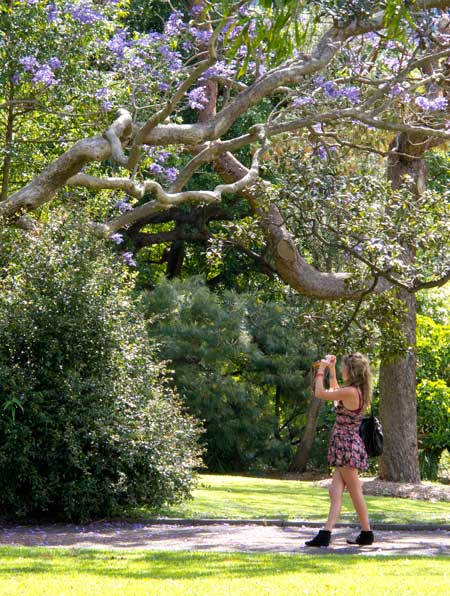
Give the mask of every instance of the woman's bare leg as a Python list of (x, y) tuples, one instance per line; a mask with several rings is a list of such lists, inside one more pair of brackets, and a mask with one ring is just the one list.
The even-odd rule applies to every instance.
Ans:
[(345, 483), (342, 476), (336, 468), (332, 478), (332, 482), (329, 488), (330, 502), (330, 506), (328, 518), (325, 526), (325, 530), (332, 531), (339, 518), (340, 512), (341, 512), (343, 492), (345, 487)]
[(354, 507), (359, 519), (362, 531), (370, 531), (370, 525), (367, 507), (362, 491), (361, 483), (356, 469), (352, 468), (337, 468), (341, 476), (343, 481), (347, 487), (351, 497)]

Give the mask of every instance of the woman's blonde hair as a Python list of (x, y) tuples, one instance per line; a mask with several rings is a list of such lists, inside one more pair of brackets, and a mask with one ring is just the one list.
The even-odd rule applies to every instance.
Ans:
[(363, 413), (370, 406), (372, 399), (372, 375), (370, 363), (367, 357), (360, 353), (355, 353), (344, 356), (343, 363), (346, 367), (348, 376), (346, 383), (347, 386), (353, 386), (359, 388), (361, 391), (363, 400), (362, 409)]

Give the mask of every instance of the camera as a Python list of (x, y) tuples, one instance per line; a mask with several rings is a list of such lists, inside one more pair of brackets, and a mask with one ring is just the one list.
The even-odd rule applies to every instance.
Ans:
[[(320, 360), (313, 362), (313, 365), (312, 363), (313, 368), (319, 368), (319, 365), (320, 367), (322, 361)], [(331, 355), (326, 355), (325, 360), (329, 365), (331, 362)]]

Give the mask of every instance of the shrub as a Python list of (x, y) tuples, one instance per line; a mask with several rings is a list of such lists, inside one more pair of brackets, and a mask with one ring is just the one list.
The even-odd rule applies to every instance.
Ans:
[(119, 513), (126, 507), (143, 504), (156, 508), (188, 497), (194, 481), (192, 468), (199, 464), (198, 427), (183, 411), (177, 397), (169, 387), (163, 367), (155, 362), (154, 351), (149, 345), (138, 304), (132, 297), (133, 279), (121, 261), (105, 243), (92, 237), (87, 227), (81, 222), (50, 223), (40, 234), (3, 231), (0, 253), (0, 452), (0, 514), (16, 518), (45, 517), (72, 520), (85, 520)]

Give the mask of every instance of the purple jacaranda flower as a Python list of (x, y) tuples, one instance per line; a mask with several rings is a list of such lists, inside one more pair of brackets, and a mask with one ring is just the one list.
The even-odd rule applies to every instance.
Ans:
[(163, 82), (159, 82), (158, 85), (158, 89), (163, 92), (165, 93), (170, 87), (171, 86), (167, 83)]
[(339, 96), (345, 97), (350, 103), (355, 104), (360, 102), (360, 91), (358, 87), (354, 86), (348, 86), (338, 92)]
[(208, 102), (206, 95), (206, 87), (197, 87), (187, 93), (188, 100), (189, 106), (193, 109), (204, 110)]
[(433, 110), (442, 110), (446, 109), (448, 105), (448, 101), (446, 98), (442, 97), (438, 97), (431, 101), (430, 102), (430, 109)]
[(192, 42), (186, 40), (185, 42), (184, 40), (181, 46), (182, 48), (185, 52), (189, 52), (192, 50), (193, 46)]
[(170, 37), (176, 36), (182, 32), (186, 30), (187, 26), (183, 21), (183, 15), (181, 11), (175, 11), (170, 14), (165, 26), (165, 30), (166, 34)]
[(223, 77), (228, 78), (235, 76), (236, 72), (236, 66), (235, 62), (227, 64), (224, 60), (219, 60), (212, 66), (205, 71), (202, 76), (202, 79), (207, 79), (215, 76), (219, 76)]
[(380, 39), (379, 35), (378, 35), (374, 32), (368, 32), (362, 36), (363, 40), (366, 41), (372, 45), (374, 45), (378, 43)]
[(145, 66), (145, 61), (140, 58), (136, 56), (134, 56), (128, 61), (128, 65), (133, 69), (142, 70)]
[(313, 77), (313, 83), (318, 87), (322, 87), (325, 82), (325, 78), (321, 75), (316, 75), (318, 76)]
[(419, 96), (415, 98), (415, 104), (424, 110), (429, 110), (430, 108), (430, 102), (428, 98), (423, 96)]
[(155, 162), (156, 163), (152, 163), (149, 167), (149, 171), (153, 174), (158, 175), (163, 173), (164, 172), (164, 168), (160, 164)]
[(19, 63), (23, 66), (24, 70), (28, 72), (35, 72), (39, 66), (39, 63), (35, 57), (31, 55), (27, 56), (25, 56), (19, 59)]
[(315, 151), (314, 154), (320, 158), (321, 159), (327, 159), (328, 155), (326, 150), (324, 146), (320, 145)]
[(114, 106), (113, 102), (112, 102), (108, 100), (103, 100), (101, 106), (101, 107), (104, 112), (108, 112), (112, 110)]
[(211, 36), (211, 32), (207, 30), (203, 29), (200, 29), (196, 27), (192, 27), (191, 26), (190, 31), (194, 37), (197, 43), (206, 44), (208, 44)]
[(127, 200), (119, 200), (114, 203), (114, 208), (116, 208), (123, 213), (132, 209), (132, 207)]
[(386, 43), (385, 47), (387, 50), (391, 50), (396, 49), (397, 46), (395, 41), (391, 40), (390, 40)]
[(166, 41), (164, 34), (156, 32), (151, 32), (144, 35), (134, 41), (135, 45), (143, 48), (150, 47), (154, 46), (156, 43)]
[(48, 62), (49, 67), (53, 70), (58, 69), (62, 67), (62, 64), (60, 60), (56, 57), (51, 57)]
[(430, 99), (424, 96), (419, 96), (415, 98), (415, 103), (422, 109), (426, 111), (442, 110), (447, 108), (448, 102), (447, 98), (439, 97), (432, 99)]
[(88, 0), (84, 0), (77, 3), (70, 3), (66, 4), (65, 8), (68, 13), (72, 16), (72, 18), (82, 24), (92, 24), (98, 21), (106, 20), (106, 16), (102, 14), (95, 10), (91, 2), (86, 1)]
[(48, 86), (56, 85), (58, 82), (55, 78), (54, 74), (51, 68), (46, 64), (42, 64), (44, 65), (40, 65), (34, 73), (32, 80), (35, 83), (41, 83)]
[(109, 239), (113, 241), (113, 242), (117, 244), (121, 244), (123, 242), (124, 238), (123, 234), (119, 233), (115, 233), (111, 235), (110, 235)]
[(325, 93), (329, 98), (334, 99), (338, 97), (339, 95), (338, 89), (336, 84), (332, 81), (326, 81), (323, 85), (323, 89)]
[(246, 45), (244, 44), (243, 44), (239, 46), (237, 53), (237, 57), (240, 58), (244, 58), (246, 57), (248, 53), (248, 49)]
[(54, 2), (50, 2), (47, 7), (47, 14), (48, 22), (52, 23), (56, 22), (60, 20), (60, 13), (58, 8)]
[(234, 39), (238, 37), (242, 32), (244, 28), (245, 27), (241, 25), (237, 25), (231, 30), (230, 35), (229, 34), (230, 39)]
[(401, 64), (399, 59), (395, 57), (391, 58), (385, 57), (383, 62), (391, 71), (395, 73), (398, 72), (399, 68), (400, 68)]
[(127, 251), (122, 253), (122, 257), (124, 261), (127, 265), (135, 267), (137, 263), (136, 262), (134, 259), (134, 256), (132, 252), (131, 251)]
[(201, 4), (197, 4), (192, 7), (192, 12), (195, 16), (199, 16), (202, 12), (204, 8)]
[(167, 63), (168, 68), (172, 71), (176, 71), (180, 69), (182, 65), (181, 55), (177, 51), (171, 50), (167, 45), (163, 44), (158, 47), (158, 51), (162, 54), (165, 59)]
[(307, 105), (311, 105), (315, 104), (315, 99), (312, 97), (308, 97), (302, 96), (304, 97), (297, 97), (293, 100), (292, 105), (292, 107), (301, 107)]
[(115, 34), (107, 44), (108, 49), (116, 55), (119, 59), (123, 59), (124, 55), (125, 48), (129, 45), (127, 41), (127, 35), (126, 31), (122, 30), (118, 30)]
[(18, 85), (20, 81), (21, 77), (20, 73), (14, 73), (11, 78), (11, 81), (13, 85)]
[(163, 150), (159, 150), (155, 152), (155, 159), (161, 163), (163, 163), (172, 156), (172, 153), (168, 151)]
[(404, 91), (404, 87), (399, 83), (395, 83), (389, 90), (388, 95), (390, 98), (395, 97), (395, 96), (400, 94)]
[(315, 132), (319, 133), (319, 134), (324, 132), (323, 128), (323, 124), (321, 123), (317, 123), (313, 125), (312, 128)]
[(98, 99), (105, 99), (109, 97), (109, 94), (110, 92), (108, 88), (103, 87), (103, 88), (98, 89), (95, 94), (95, 98)]
[(179, 172), (177, 168), (171, 167), (165, 169), (164, 174), (165, 178), (170, 182), (174, 182), (175, 181), (177, 177)]

